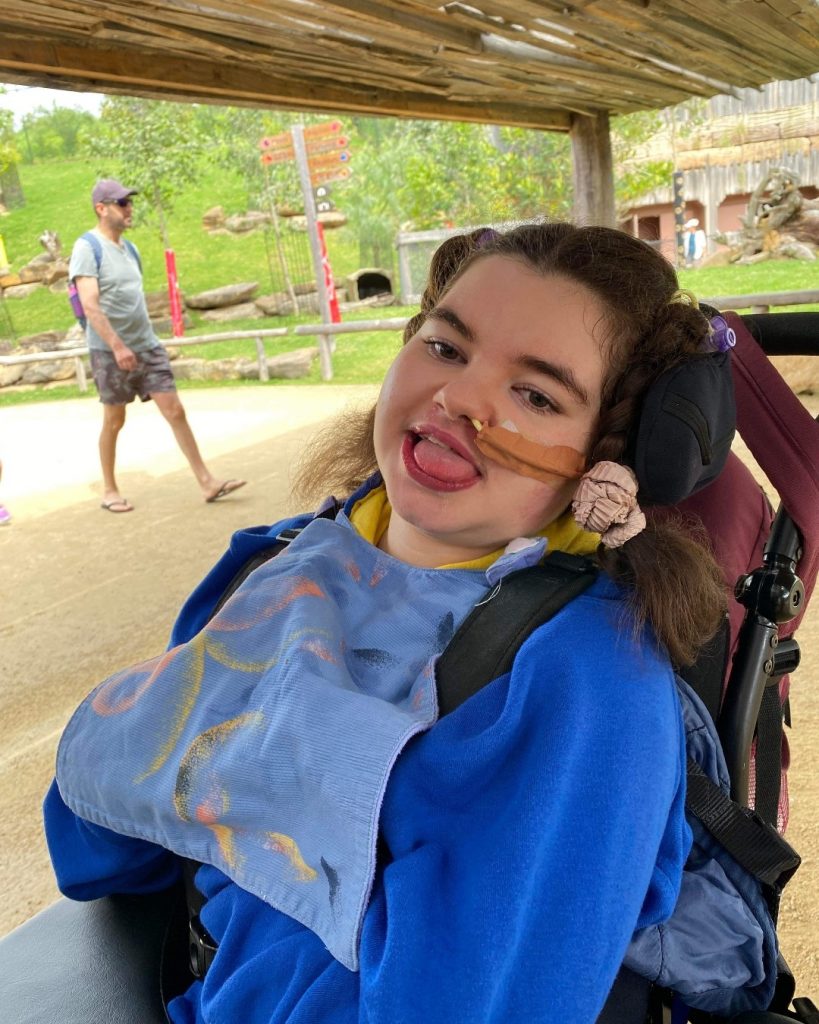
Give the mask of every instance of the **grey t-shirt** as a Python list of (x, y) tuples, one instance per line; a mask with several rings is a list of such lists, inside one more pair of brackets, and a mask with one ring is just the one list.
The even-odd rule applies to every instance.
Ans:
[[(101, 244), (102, 256), (99, 271), (91, 244), (81, 237), (74, 244), (69, 266), (69, 279), (83, 276), (98, 278), (100, 295), (100, 307), (123, 342), (134, 351), (146, 351), (160, 344), (149, 318), (144, 296), (141, 271), (136, 260), (123, 243), (117, 244), (95, 230), (94, 234)], [(111, 352), (110, 348), (88, 322), (86, 329), (86, 339), (90, 349)]]

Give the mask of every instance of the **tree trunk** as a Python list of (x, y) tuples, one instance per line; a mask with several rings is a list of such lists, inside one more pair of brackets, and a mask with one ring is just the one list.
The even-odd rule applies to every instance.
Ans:
[(165, 251), (171, 249), (164, 210), (162, 204), (160, 190), (157, 184), (154, 183), (153, 191), (155, 208), (157, 212), (159, 223), (159, 231), (163, 244)]
[(584, 115), (573, 115), (570, 129), (573, 157), (574, 205), (573, 220), (578, 225), (616, 226), (613, 165), (608, 113), (601, 113), (592, 117)]

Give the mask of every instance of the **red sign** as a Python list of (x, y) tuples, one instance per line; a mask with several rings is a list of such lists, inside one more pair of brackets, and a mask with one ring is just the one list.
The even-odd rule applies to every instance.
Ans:
[(338, 135), (330, 138), (308, 141), (306, 147), (309, 156), (320, 153), (336, 151), (346, 148), (349, 142), (348, 136)]
[(266, 151), (261, 154), (261, 160), (263, 164), (269, 164), (285, 162), (294, 159), (294, 153), (283, 151)]
[(263, 137), (259, 142), (262, 163), (266, 165), (283, 162), (294, 159), (295, 154), (291, 134), (282, 132), (280, 135)]
[(325, 138), (335, 135), (341, 132), (343, 127), (341, 121), (331, 121), (309, 126), (304, 129), (304, 137), (308, 140), (312, 139)]
[(313, 156), (309, 156), (308, 160), (308, 164), (311, 170), (316, 169), (321, 170), (341, 164), (349, 162), (350, 154), (346, 151), (335, 153), (330, 153)]
[(314, 185), (350, 178), (351, 170), (348, 166), (340, 165), (334, 168), (324, 168), (310, 172), (311, 180)]
[(283, 133), (273, 136), (266, 136), (261, 139), (259, 143), (259, 148), (263, 150), (284, 149), (293, 149), (292, 138), (290, 133)]

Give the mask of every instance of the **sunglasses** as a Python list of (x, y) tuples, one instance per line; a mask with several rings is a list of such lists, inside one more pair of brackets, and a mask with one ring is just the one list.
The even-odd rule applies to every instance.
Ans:
[(104, 205), (116, 205), (123, 209), (133, 205), (133, 202), (131, 198), (122, 198), (114, 200), (103, 201)]

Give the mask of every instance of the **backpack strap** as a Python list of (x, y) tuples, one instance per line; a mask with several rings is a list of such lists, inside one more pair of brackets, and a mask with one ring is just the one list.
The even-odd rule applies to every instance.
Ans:
[(99, 275), (102, 259), (102, 247), (98, 237), (91, 231), (87, 231), (80, 237), (90, 245), (95, 258), (97, 272)]
[(140, 257), (135, 245), (129, 240), (123, 237), (123, 242), (127, 251), (128, 251), (137, 264), (141, 274), (142, 274), (142, 266)]
[[(93, 252), (95, 258), (97, 273), (99, 273), (103, 256), (103, 251), (99, 239), (93, 231), (87, 231), (80, 237), (89, 244)], [(126, 249), (132, 258), (137, 264), (142, 274), (142, 266), (139, 254), (135, 246), (130, 240), (123, 238), (123, 242)]]

